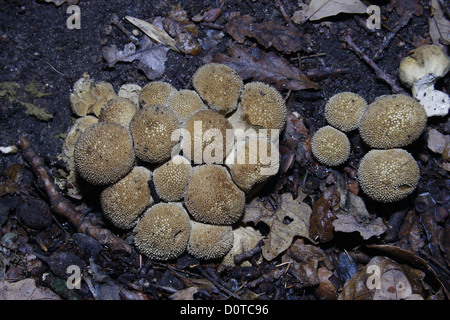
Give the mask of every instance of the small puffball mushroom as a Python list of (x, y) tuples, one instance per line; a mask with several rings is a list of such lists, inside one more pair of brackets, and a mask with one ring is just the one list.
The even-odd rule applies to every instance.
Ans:
[(186, 249), (190, 234), (190, 220), (187, 213), (180, 203), (158, 203), (146, 211), (143, 217), (138, 223), (135, 229), (135, 235), (134, 242), (138, 250), (143, 254), (152, 259), (163, 260), (168, 260), (178, 258)]
[(129, 126), (134, 142), (134, 146), (137, 157), (145, 162), (156, 163), (161, 163), (168, 160), (171, 156), (172, 150), (179, 141), (172, 141), (172, 133), (180, 127), (180, 123), (177, 115), (169, 107), (152, 105), (154, 106), (146, 106), (137, 112), (131, 121)]
[(324, 109), (325, 117), (328, 123), (335, 128), (345, 132), (348, 132), (357, 128), (360, 120), (367, 106), (366, 100), (358, 94), (351, 92), (342, 92), (332, 96), (327, 102)]
[(450, 106), (450, 97), (445, 93), (434, 88), (435, 83), (441, 78), (445, 76), (450, 69), (450, 58), (446, 56), (442, 49), (436, 45), (425, 45), (419, 47), (412, 51), (412, 54), (401, 61), (399, 69), (399, 78), (405, 84), (411, 87), (413, 96), (424, 106), (428, 116), (434, 116), (436, 115), (443, 116), (447, 114)]
[(182, 144), (183, 154), (187, 159), (197, 164), (204, 163), (222, 163), (227, 155), (227, 151), (230, 150), (234, 141), (229, 141), (232, 139), (226, 139), (227, 135), (227, 130), (231, 130), (232, 127), (228, 120), (221, 114), (212, 110), (201, 110), (196, 112), (188, 118), (186, 120), (183, 126), (185, 130)]
[(184, 202), (188, 211), (196, 221), (212, 224), (225, 225), (229, 225), (235, 223), (243, 214), (245, 203), (245, 193), (235, 185), (225, 167), (218, 165), (202, 165), (194, 168), (193, 173), (188, 183), (185, 193)]
[(324, 126), (317, 131), (312, 138), (311, 143), (311, 149), (313, 154), (317, 160), (323, 164), (330, 166), (336, 166), (341, 164), (345, 162), (348, 158), (350, 154), (350, 143), (348, 137), (342, 132), (338, 130), (331, 126)]
[(74, 113), (78, 116), (84, 117), (89, 113), (91, 106), (95, 103), (96, 99), (91, 93), (91, 89), (93, 84), (93, 80), (88, 76), (90, 75), (86, 74), (74, 83), (73, 90), (70, 96), (71, 108)]
[(187, 248), (188, 253), (198, 259), (203, 260), (209, 260), (221, 258), (227, 254), (230, 250), (232, 248), (234, 235), (231, 226), (223, 226), (200, 223), (191, 220), (191, 232)]
[(118, 95), (120, 97), (129, 99), (137, 106), (139, 106), (139, 95), (142, 89), (142, 87), (136, 84), (129, 83), (123, 85), (119, 88)]
[(368, 196), (377, 201), (384, 202), (392, 202), (400, 200), (411, 194), (418, 185), (419, 177), (419, 168), (412, 155), (402, 149), (389, 149), (387, 150), (371, 150), (361, 160), (358, 171), (358, 178), (361, 188)]
[(185, 158), (179, 155), (175, 155), (172, 159), (155, 169), (153, 175), (153, 181), (158, 195), (163, 201), (169, 202), (180, 201), (184, 195), (184, 192), (192, 172), (192, 167), (189, 161)]
[(287, 114), (286, 107), (284, 100), (280, 93), (274, 88), (267, 84), (260, 82), (250, 82), (245, 85), (241, 95), (240, 105), (242, 109), (242, 118), (246, 120), (248, 123), (257, 128), (268, 129), (275, 129), (282, 130), (285, 126)]
[(92, 87), (91, 91), (93, 96), (96, 97), (96, 102), (92, 105), (91, 110), (91, 112), (95, 114), (98, 117), (102, 108), (108, 101), (117, 97), (117, 96), (111, 83), (100, 81), (101, 82), (96, 82)]
[(243, 85), (243, 81), (236, 71), (227, 65), (216, 63), (208, 63), (197, 69), (193, 76), (192, 80), (194, 88), (211, 109), (215, 110), (220, 113), (225, 115), (236, 109), (240, 92)]
[(180, 121), (185, 121), (184, 120), (195, 112), (200, 110), (205, 109), (203, 102), (198, 94), (192, 90), (184, 89), (175, 92), (169, 96), (167, 105), (180, 117)]
[(148, 183), (151, 178), (151, 171), (141, 166), (136, 166), (123, 178), (114, 184), (109, 186), (102, 191), (100, 199), (101, 201), (102, 210), (106, 217), (116, 226), (123, 229), (131, 229), (135, 224), (139, 215), (143, 212), (145, 208), (151, 205), (153, 201)]
[(136, 107), (132, 101), (126, 98), (117, 97), (108, 101), (105, 106), (103, 106), (101, 110), (98, 118), (100, 122), (112, 122), (117, 123), (124, 126), (124, 127), (128, 127), (131, 120), (137, 111)]
[(177, 91), (177, 89), (173, 87), (170, 83), (161, 81), (154, 81), (145, 85), (142, 89), (139, 94), (139, 102), (141, 106), (146, 106), (157, 105), (166, 106), (167, 102), (170, 95)]
[(395, 94), (393, 95), (387, 95), (379, 97), (368, 106), (361, 119), (359, 129), (362, 138), (370, 147), (382, 149), (393, 148), (405, 146), (416, 140), (422, 133), (426, 125), (427, 119), (427, 115), (424, 107), (413, 98), (402, 94)]
[(133, 140), (129, 131), (124, 127), (118, 124), (112, 123), (97, 123), (87, 128), (76, 142), (74, 152), (74, 157), (76, 168), (82, 177), (88, 182), (97, 185), (101, 185), (114, 183), (127, 174), (132, 169), (135, 158), (135, 154), (133, 148)]

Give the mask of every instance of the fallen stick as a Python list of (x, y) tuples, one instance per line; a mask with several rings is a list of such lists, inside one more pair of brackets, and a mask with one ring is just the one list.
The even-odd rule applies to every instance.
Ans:
[(42, 158), (38, 156), (32, 148), (27, 137), (22, 136), (19, 141), (22, 152), (25, 159), (30, 165), (40, 180), (43, 182), (45, 190), (49, 198), (52, 211), (69, 220), (72, 225), (76, 228), (78, 232), (89, 235), (98, 240), (102, 245), (106, 245), (114, 252), (124, 252), (129, 254), (133, 251), (131, 246), (108, 230), (100, 227), (94, 224), (82, 214), (76, 210), (72, 204), (60, 194), (50, 175), (44, 165)]
[(396, 84), (395, 80), (378, 67), (378, 65), (369, 57), (353, 42), (352, 38), (348, 35), (340, 36), (340, 41), (346, 43), (350, 49), (354, 52), (370, 66), (374, 71), (377, 77), (385, 82), (390, 86), (393, 93), (405, 93), (405, 90)]

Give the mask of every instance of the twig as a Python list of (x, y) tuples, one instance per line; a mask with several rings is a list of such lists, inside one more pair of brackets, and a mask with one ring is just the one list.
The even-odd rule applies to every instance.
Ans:
[(287, 23), (291, 23), (291, 19), (285, 10), (280, 0), (275, 0), (276, 4), (276, 5), (279, 9), (283, 17)]
[(72, 225), (76, 228), (78, 232), (87, 234), (98, 240), (103, 245), (107, 245), (113, 252), (124, 252), (130, 254), (132, 251), (132, 247), (108, 230), (98, 227), (82, 214), (76, 210), (72, 204), (60, 194), (56, 186), (52, 181), (53, 180), (44, 165), (43, 159), (39, 157), (31, 147), (28, 137), (22, 136), (19, 141), (22, 151), (24, 157), (30, 165), (40, 180), (43, 182), (45, 190), (49, 198), (52, 210), (56, 213), (68, 219)]
[(352, 38), (348, 35), (340, 36), (340, 41), (346, 43), (350, 49), (354, 52), (370, 66), (374, 71), (377, 77), (387, 83), (391, 88), (394, 93), (403, 93), (406, 91), (399, 86), (398, 86), (394, 79), (391, 77), (378, 67), (378, 65), (369, 57), (353, 42)]
[(258, 253), (262, 252), (262, 248), (261, 248), (264, 242), (262, 241), (264, 240), (260, 240), (253, 249), (243, 252), (234, 256), (234, 261), (236, 265), (240, 265), (243, 261), (251, 259), (252, 257)]
[(205, 271), (199, 266), (197, 266), (196, 269), (208, 280), (212, 283), (220, 290), (232, 297), (238, 300), (242, 299), (237, 295), (221, 284), (212, 277), (209, 273)]

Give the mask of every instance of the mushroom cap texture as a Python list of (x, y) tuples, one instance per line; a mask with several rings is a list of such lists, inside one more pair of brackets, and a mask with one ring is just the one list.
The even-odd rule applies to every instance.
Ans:
[(161, 163), (167, 160), (171, 157), (172, 149), (177, 145), (178, 141), (172, 141), (171, 136), (174, 131), (180, 128), (180, 123), (177, 115), (169, 107), (152, 105), (154, 106), (146, 106), (137, 112), (131, 121), (129, 126), (134, 142), (135, 151), (138, 158), (146, 162), (155, 163)]
[(418, 80), (432, 73), (435, 79), (443, 77), (450, 69), (450, 58), (446, 56), (440, 47), (436, 45), (423, 45), (413, 50), (412, 54), (401, 61), (399, 68), (399, 77), (402, 82), (410, 86), (411, 86)]
[(194, 168), (193, 172), (185, 192), (184, 202), (188, 211), (196, 221), (213, 224), (228, 225), (235, 223), (243, 214), (245, 203), (245, 193), (234, 184), (225, 167), (217, 165), (202, 165)]
[(324, 109), (326, 121), (332, 126), (344, 132), (348, 132), (357, 128), (360, 120), (367, 106), (366, 100), (358, 94), (351, 92), (342, 92), (334, 95), (327, 101)]
[[(212, 110), (200, 110), (191, 115), (184, 123), (185, 134), (189, 133), (189, 135), (183, 138), (183, 154), (188, 160), (193, 161), (198, 164), (206, 162), (205, 156), (218, 157), (215, 153), (215, 151), (222, 152), (222, 159), (217, 159), (222, 162), (226, 157), (227, 150), (231, 150), (233, 141), (227, 141), (226, 136), (226, 131), (233, 129), (232, 126), (226, 118), (219, 113)], [(209, 139), (205, 133), (207, 131), (212, 134), (211, 139)], [(215, 135), (217, 129), (219, 134)]]
[(126, 98), (118, 97), (108, 101), (105, 106), (103, 106), (101, 110), (98, 118), (100, 122), (110, 122), (117, 123), (124, 126), (124, 127), (128, 127), (131, 120), (137, 111), (137, 109), (133, 102)]
[(412, 155), (402, 149), (390, 149), (386, 150), (370, 150), (362, 159), (359, 166), (358, 175), (359, 183), (362, 189), (368, 196), (377, 201), (384, 202), (392, 202), (400, 200), (411, 194), (418, 185), (419, 177), (419, 168)]
[(91, 91), (93, 96), (96, 97), (96, 101), (93, 106), (92, 104), (91, 111), (94, 114), (99, 117), (100, 111), (105, 104), (110, 100), (116, 98), (117, 96), (111, 83), (100, 81), (101, 82), (96, 82), (92, 87)]
[(184, 120), (195, 112), (206, 108), (197, 92), (192, 90), (184, 89), (175, 92), (169, 96), (167, 104), (179, 117), (181, 121), (185, 121)]
[(142, 218), (138, 223), (135, 229), (136, 234), (134, 240), (136, 246), (140, 252), (152, 259), (163, 260), (168, 260), (176, 258), (185, 252), (188, 242), (190, 234), (190, 220), (187, 213), (180, 203), (159, 203), (148, 209)]
[(143, 167), (137, 166), (123, 178), (114, 184), (109, 186), (102, 191), (100, 199), (103, 213), (117, 227), (125, 229), (129, 229), (134, 226), (139, 216), (144, 210), (147, 207), (153, 203), (153, 201), (148, 183), (151, 178), (151, 171)]
[(379, 97), (368, 106), (361, 119), (359, 129), (362, 138), (370, 147), (382, 149), (402, 147), (411, 143), (417, 139), (422, 133), (426, 125), (427, 119), (427, 114), (423, 106), (413, 98), (402, 94), (396, 94), (394, 95), (387, 95)]
[(189, 161), (184, 157), (177, 155), (167, 162), (155, 169), (153, 173), (153, 181), (158, 195), (163, 201), (170, 202), (179, 201), (184, 197), (184, 192), (192, 172), (192, 167)]
[(208, 260), (221, 258), (229, 252), (233, 245), (234, 234), (231, 226), (214, 225), (197, 222), (191, 220), (191, 232), (187, 248), (187, 252), (196, 258), (202, 260)]
[(285, 126), (287, 115), (286, 106), (283, 98), (277, 90), (269, 85), (261, 82), (250, 82), (245, 85), (241, 95), (240, 105), (242, 109), (242, 118), (252, 125), (258, 127), (265, 129), (277, 129), (282, 130)]
[(236, 109), (240, 92), (243, 86), (243, 81), (237, 72), (227, 65), (216, 63), (208, 63), (197, 69), (193, 76), (192, 81), (194, 88), (211, 109), (213, 109), (225, 115)]
[(127, 174), (132, 169), (135, 159), (135, 154), (133, 148), (133, 140), (129, 131), (124, 127), (118, 124), (112, 123), (98, 123), (92, 125), (86, 129), (76, 142), (74, 152), (74, 157), (76, 168), (82, 177), (88, 182), (97, 185), (102, 185), (114, 183)]
[(166, 105), (168, 99), (171, 94), (177, 91), (177, 89), (167, 82), (159, 81), (154, 81), (145, 85), (142, 89), (139, 94), (139, 102), (141, 106), (160, 105)]
[(350, 152), (350, 143), (348, 137), (342, 132), (338, 130), (331, 126), (324, 126), (317, 131), (312, 138), (311, 143), (311, 149), (313, 154), (317, 160), (323, 164), (330, 166), (335, 166), (339, 165), (343, 163), (348, 159)]

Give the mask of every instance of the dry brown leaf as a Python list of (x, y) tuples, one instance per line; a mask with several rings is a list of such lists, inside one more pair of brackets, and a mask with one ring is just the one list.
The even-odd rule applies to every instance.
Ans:
[(177, 48), (183, 53), (191, 55), (198, 55), (202, 50), (201, 45), (192, 33), (185, 28), (187, 27), (178, 22), (169, 18), (165, 18), (162, 20), (164, 29), (175, 41)]
[(319, 199), (314, 202), (312, 209), (312, 213), (310, 219), (310, 224), (309, 231), (310, 237), (323, 243), (331, 240), (334, 236), (334, 229), (332, 223), (336, 218), (336, 214), (340, 211), (340, 195), (335, 186), (332, 185), (323, 191), (322, 195)]
[(230, 47), (228, 53), (230, 55), (218, 54), (213, 61), (228, 65), (238, 72), (244, 80), (251, 79), (275, 85), (278, 90), (292, 90), (319, 89), (318, 83), (313, 82), (298, 68), (290, 65), (288, 61), (272, 52), (265, 52), (256, 48), (250, 52), (243, 48), (235, 47)]
[(332, 222), (335, 231), (338, 231), (348, 233), (355, 232), (359, 232), (365, 241), (373, 236), (378, 236), (382, 234), (386, 231), (387, 227), (383, 222), (382, 218), (379, 217), (369, 223), (362, 223), (357, 221), (353, 215), (347, 214), (336, 214), (337, 219)]
[(281, 196), (279, 207), (273, 216), (273, 220), (269, 222), (270, 232), (262, 247), (262, 252), (263, 256), (266, 260), (270, 261), (289, 248), (294, 238), (298, 236), (310, 239), (309, 238), (309, 224), (311, 209), (307, 204), (303, 202), (305, 195), (300, 192), (299, 196), (294, 201), (292, 194), (286, 193)]
[(61, 298), (48, 288), (36, 287), (35, 281), (31, 278), (27, 278), (16, 282), (9, 282), (5, 280), (0, 281), (0, 300), (61, 300)]
[(301, 51), (306, 51), (308, 44), (303, 40), (304, 36), (302, 31), (296, 27), (292, 26), (285, 26), (281, 24), (270, 22), (255, 23), (254, 18), (248, 15), (241, 16), (236, 14), (226, 25), (226, 31), (239, 43), (243, 43), (247, 37), (256, 39), (259, 43), (267, 49), (273, 46), (278, 50), (289, 54), (290, 53)]
[(174, 300), (194, 300), (194, 294), (198, 292), (198, 288), (194, 286), (193, 286), (178, 291), (169, 296), (169, 299)]
[(432, 40), (433, 44), (442, 46), (442, 44), (446, 46), (450, 44), (450, 21), (446, 19), (442, 9), (438, 0), (431, 0), (431, 6), (432, 14), (429, 19), (429, 33)]
[(310, 3), (308, 8), (304, 14), (303, 19), (303, 23), (308, 20), (313, 21), (319, 20), (327, 17), (334, 16), (340, 13), (346, 13), (359, 14), (366, 13), (367, 7), (365, 4), (358, 0), (312, 0)]
[(422, 15), (423, 11), (422, 7), (419, 5), (420, 0), (392, 0), (387, 4), (387, 8), (388, 12), (392, 12), (393, 9), (395, 9), (396, 13), (401, 16), (408, 12), (413, 11), (413, 13), (417, 16), (418, 16)]

